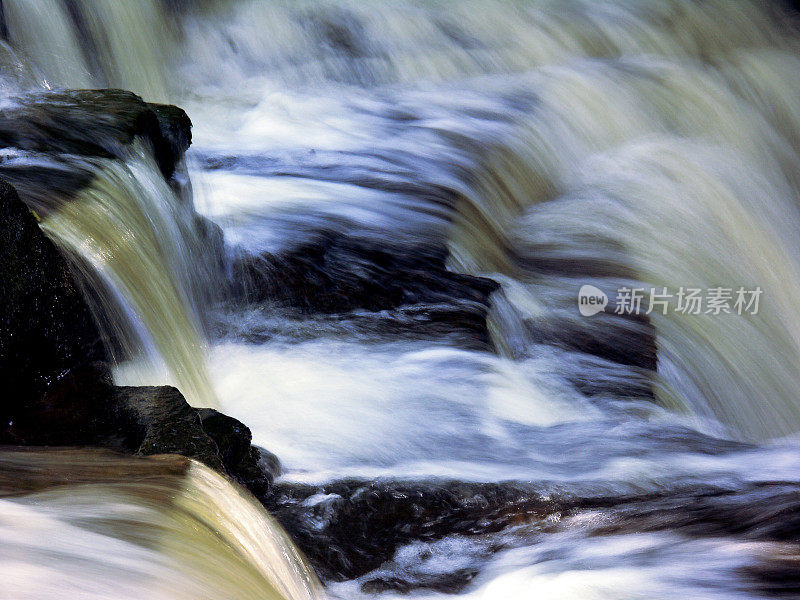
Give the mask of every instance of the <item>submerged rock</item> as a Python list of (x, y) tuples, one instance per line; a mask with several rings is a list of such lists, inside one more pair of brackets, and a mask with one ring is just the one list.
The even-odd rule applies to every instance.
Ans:
[(320, 486), (289, 484), (276, 484), (274, 495), (267, 504), (323, 578), (338, 581), (356, 578), (377, 568), (391, 557), (400, 546), (416, 540), (436, 540), (454, 534), (476, 535), (497, 532), (510, 525), (545, 517), (558, 509), (558, 505), (541, 494), (540, 490), (531, 485), (511, 483), (489, 484), (448, 481), (377, 481), (343, 480)]
[[(422, 588), (455, 594), (466, 587), (495, 553), (503, 549), (529, 545), (539, 536), (561, 532), (577, 526), (587, 535), (608, 535), (662, 531), (671, 531), (695, 539), (722, 537), (772, 543), (796, 543), (800, 521), (800, 486), (793, 482), (758, 482), (742, 485), (738, 489), (697, 482), (646, 492), (633, 485), (621, 485), (616, 489), (589, 484), (558, 484), (518, 482), (482, 483), (434, 480), (408, 481), (386, 480), (381, 481), (341, 480), (318, 486), (277, 482), (273, 496), (267, 504), (325, 581), (360, 580), (364, 592), (377, 593), (392, 590), (403, 593)], [(398, 566), (398, 550), (403, 546), (433, 544), (454, 536), (462, 540), (476, 540), (468, 564), (457, 571), (434, 571)], [(797, 582), (784, 571), (773, 573), (772, 568), (788, 566), (782, 562), (765, 564), (759, 577), (775, 576), (782, 584)]]
[(420, 589), (429, 589), (437, 592), (455, 594), (464, 590), (480, 571), (475, 568), (460, 568), (445, 574), (424, 574), (418, 577), (381, 576), (370, 578), (363, 582), (361, 586), (362, 591), (369, 594), (375, 594), (393, 591), (405, 594)]
[(489, 279), (454, 273), (446, 269), (447, 250), (443, 247), (391, 245), (330, 232), (323, 232), (314, 239), (288, 252), (275, 255), (266, 253), (259, 256), (243, 258), (236, 263), (234, 271), (240, 278), (250, 300), (277, 300), (309, 312), (338, 313), (356, 309), (381, 310), (422, 303), (446, 302), (464, 298), (486, 304), (489, 295), (499, 287), (495, 282)]

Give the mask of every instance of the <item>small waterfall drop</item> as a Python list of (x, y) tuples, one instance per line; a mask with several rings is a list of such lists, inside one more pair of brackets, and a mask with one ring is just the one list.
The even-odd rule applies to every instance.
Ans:
[(313, 600), (321, 597), (316, 579), (278, 525), (251, 496), (203, 465), (180, 457), (130, 458), (94, 451), (4, 451), (0, 452), (0, 541), (0, 594), (6, 598), (48, 600), (79, 597), (85, 600), (149, 598), (171, 600), (205, 598), (229, 598), (233, 600)]
[[(31, 2), (24, 0), (4, 0), (3, 9), (12, 45), (23, 50), (36, 68), (39, 82), (47, 88), (80, 88), (107, 87), (127, 89), (156, 102), (169, 102), (163, 66), (168, 57), (165, 44), (172, 34), (163, 12), (162, 4), (156, 0), (142, 0), (135, 2), (116, 0), (102, 2), (46, 0)], [(154, 44), (153, 39), (159, 39), (162, 43)]]
[(204, 263), (212, 254), (198, 236), (191, 204), (184, 204), (163, 178), (146, 147), (139, 143), (133, 147), (127, 161), (94, 160), (91, 183), (44, 218), (41, 227), (63, 247), (81, 257), (77, 267), (87, 269), (83, 278), (90, 281), (100, 278), (105, 284), (95, 290), (99, 318), (113, 344), (121, 345), (122, 358), (134, 358), (143, 351), (150, 369), (162, 370), (162, 363), (190, 403), (197, 406), (219, 406), (207, 374), (205, 337), (201, 323), (201, 295), (212, 279)]
[[(538, 328), (550, 316), (568, 319), (576, 328), (603, 337), (602, 330), (575, 310), (578, 289), (585, 283), (595, 284), (612, 296), (624, 285), (663, 289), (762, 288), (760, 314), (651, 314), (657, 333), (659, 364), (656, 396), (666, 405), (720, 420), (744, 437), (761, 439), (794, 433), (800, 425), (800, 410), (796, 390), (800, 349), (794, 306), (800, 287), (800, 248), (797, 241), (800, 160), (796, 152), (799, 105), (765, 105), (764, 97), (791, 98), (788, 87), (771, 95), (746, 74), (673, 67), (649, 59), (616, 66), (594, 63), (544, 70), (531, 82), (540, 99), (534, 115), (521, 118), (510, 136), (491, 149), (463, 198), (451, 237), (453, 267), (475, 273), (499, 273), (510, 276), (518, 314), (494, 329), (500, 347), (524, 353), (533, 340), (510, 342), (506, 336), (519, 337), (521, 321)], [(775, 72), (766, 85), (793, 80), (800, 71), (800, 64), (785, 51), (767, 56)], [(736, 50), (737, 60), (747, 64), (747, 52)], [(520, 296), (520, 280), (528, 290)], [(780, 113), (780, 130), (774, 123)]]

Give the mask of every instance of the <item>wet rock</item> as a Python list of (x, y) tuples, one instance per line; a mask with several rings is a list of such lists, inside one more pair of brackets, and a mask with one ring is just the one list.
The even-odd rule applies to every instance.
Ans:
[(446, 304), (421, 304), (380, 311), (355, 310), (349, 313), (329, 315), (318, 314), (310, 315), (299, 314), (293, 310), (270, 303), (261, 304), (256, 310), (266, 317), (254, 323), (252, 319), (242, 326), (235, 316), (253, 311), (253, 307), (236, 307), (229, 312), (216, 314), (217, 320), (211, 327), (215, 334), (221, 338), (235, 339), (252, 344), (274, 343), (294, 344), (327, 338), (336, 340), (356, 337), (361, 344), (384, 344), (388, 338), (397, 341), (422, 341), (429, 345), (460, 348), (481, 351), (490, 348), (485, 319), (485, 306), (464, 300)]
[(41, 397), (31, 401), (0, 429), (0, 443), (24, 446), (86, 446), (106, 448), (125, 453), (143, 455), (176, 454), (195, 459), (220, 472), (227, 474), (249, 489), (256, 497), (263, 498), (270, 492), (273, 477), (263, 465), (262, 453), (251, 445), (251, 431), (237, 420), (211, 409), (197, 409), (190, 406), (176, 388), (169, 386), (114, 386), (106, 363), (95, 363), (72, 370)]
[[(223, 229), (218, 224), (200, 215), (195, 215), (194, 222), (195, 230), (203, 246), (207, 259), (205, 265), (208, 271), (210, 280), (219, 281), (224, 280), (226, 273), (226, 255)], [(208, 301), (216, 301), (224, 294), (224, 290), (208, 290), (196, 290), (205, 296)]]
[(283, 471), (283, 468), (279, 459), (275, 454), (259, 446), (253, 446), (259, 451), (259, 459), (258, 464), (262, 471), (268, 474), (274, 479), (281, 475)]
[(444, 268), (445, 248), (394, 245), (359, 239), (335, 233), (323, 233), (313, 240), (285, 253), (243, 258), (234, 267), (243, 280), (251, 300), (276, 300), (310, 312), (337, 313), (355, 309), (380, 310), (427, 302), (446, 301), (455, 298), (468, 297), (476, 301), (486, 301), (487, 296), (498, 287), (492, 280), (452, 273)]
[(54, 206), (55, 196), (71, 200), (80, 191), (90, 184), (94, 174), (83, 160), (53, 160), (49, 157), (24, 153), (10, 153), (0, 157), (0, 175), (14, 186), (25, 203), (36, 210), (45, 209), (40, 216), (45, 217), (49, 208)]
[[(474, 346), (485, 348), (490, 344), (485, 322), (491, 295), (498, 287), (497, 283), (489, 279), (455, 273), (446, 269), (447, 250), (442, 247), (393, 244), (352, 237), (332, 232), (322, 232), (312, 240), (284, 253), (244, 257), (237, 260), (232, 269), (237, 294), (251, 302), (269, 301), (278, 305), (295, 309), (304, 314), (341, 314), (359, 310), (375, 312), (398, 311), (395, 316), (413, 324), (420, 320), (438, 330), (442, 328), (465, 333), (466, 337), (475, 340)], [(384, 313), (387, 328), (392, 326), (391, 314)]]
[[(565, 227), (553, 230), (549, 215), (551, 210), (563, 210), (564, 198), (529, 207), (520, 217), (509, 246), (514, 249), (510, 256), (521, 279), (546, 308), (537, 315), (520, 315), (515, 322), (510, 321), (501, 326), (502, 331), (523, 331), (522, 344), (515, 343), (508, 353), (517, 358), (527, 356), (532, 345), (549, 345), (572, 354), (596, 358), (605, 363), (601, 368), (609, 377), (597, 382), (595, 366), (602, 362), (585, 360), (565, 376), (586, 395), (610, 395), (651, 400), (655, 398), (653, 376), (658, 367), (658, 349), (656, 329), (648, 314), (648, 298), (642, 300), (641, 311), (617, 312), (615, 304), (619, 290), (624, 287), (638, 287), (639, 274), (623, 243), (607, 235), (591, 234), (575, 228)], [(608, 303), (603, 310), (590, 316), (582, 316), (576, 301), (580, 290), (589, 283), (606, 296)]]
[(532, 340), (539, 344), (547, 344), (592, 355), (611, 362), (653, 371), (657, 369), (657, 348), (655, 328), (647, 316), (629, 315), (621, 316), (603, 313), (592, 320), (592, 327), (588, 327), (583, 323), (573, 319), (553, 317), (525, 323)]
[(173, 163), (180, 159), (191, 144), (192, 138), (191, 132), (192, 124), (190, 119), (183, 109), (173, 105), (151, 103), (147, 103), (147, 106), (156, 116), (162, 136), (169, 146)]
[(228, 473), (253, 493), (258, 499), (264, 499), (270, 491), (275, 471), (276, 456), (251, 444), (252, 436), (251, 431), (242, 423), (236, 419), (212, 409), (199, 409), (198, 412), (203, 430), (215, 442), (221, 459)]
[(169, 386), (160, 387), (114, 387), (112, 391), (117, 412), (122, 414), (129, 413), (135, 422), (135, 427), (142, 433), (135, 453), (144, 455), (163, 454), (178, 454), (197, 459), (215, 470), (226, 472), (224, 459), (213, 439), (202, 427), (202, 421), (197, 410), (191, 407), (176, 388)]
[(678, 490), (669, 495), (656, 498), (644, 498), (619, 503), (609, 514), (606, 523), (596, 529), (597, 534), (662, 531), (678, 532), (693, 537), (737, 536), (751, 540), (777, 542), (793, 542), (800, 539), (800, 485), (793, 482), (764, 482), (740, 486), (737, 490), (711, 488), (704, 490)]
[(427, 589), (442, 593), (456, 594), (464, 590), (480, 571), (473, 568), (464, 568), (455, 570), (446, 574), (427, 574), (423, 576), (414, 578), (391, 576), (377, 577), (368, 579), (362, 583), (361, 590), (366, 593), (375, 594), (393, 591), (405, 594), (418, 589)]
[[(278, 482), (266, 506), (273, 512), (324, 579), (338, 581), (363, 577), (364, 590), (375, 593), (390, 590), (405, 592), (419, 588), (456, 592), (468, 585), (488, 556), (504, 548), (530, 544), (533, 537), (560, 531), (573, 526), (573, 516), (581, 528), (594, 536), (659, 531), (668, 531), (694, 538), (730, 537), (763, 542), (794, 543), (800, 531), (800, 484), (787, 482), (739, 483), (735, 488), (692, 482), (644, 493), (635, 484), (611, 489), (604, 485), (513, 482), (485, 483), (433, 480), (409, 481), (382, 481), (344, 480), (316, 486)], [(432, 574), (425, 570), (403, 569), (403, 578), (397, 578), (397, 568), (385, 568), (400, 547), (415, 543), (433, 543), (453, 536), (482, 540), (480, 554), (463, 573)], [(580, 517), (585, 514), (593, 515), (589, 520)]]
[(782, 548), (761, 559), (754, 565), (742, 569), (741, 575), (752, 581), (757, 591), (767, 597), (782, 598), (800, 598), (800, 548), (795, 547)]
[(144, 431), (137, 423), (132, 412), (120, 411), (120, 404), (114, 396), (110, 370), (106, 363), (99, 362), (73, 368), (43, 394), (30, 400), (23, 407), (15, 407), (14, 413), (0, 429), (0, 444), (27, 446), (101, 446), (120, 451), (131, 452), (137, 448), (144, 436)]
[(347, 480), (320, 486), (276, 484), (274, 495), (267, 504), (323, 578), (337, 581), (355, 578), (375, 569), (391, 557), (399, 546), (417, 540), (435, 540), (454, 534), (475, 535), (500, 531), (509, 525), (542, 518), (557, 510), (558, 505), (542, 496), (533, 486), (513, 483), (493, 484), (427, 481), (409, 482), (388, 481), (370, 482)]
[(100, 335), (88, 307), (67, 263), (54, 245), (41, 231), (34, 216), (20, 199), (12, 186), (0, 179), (0, 254), (3, 258), (0, 268), (0, 377), (6, 388), (0, 408), (4, 421), (28, 401), (40, 395), (72, 369), (107, 358)]
[(172, 453), (197, 459), (213, 469), (227, 474), (247, 488), (260, 500), (270, 494), (273, 478), (269, 471), (262, 467), (262, 453), (251, 444), (252, 436), (250, 430), (238, 420), (212, 409), (197, 409), (190, 406), (178, 390), (170, 386), (157, 387), (114, 387), (113, 392), (118, 407), (117, 414), (123, 415), (122, 424), (128, 421), (127, 414), (132, 414), (135, 422), (134, 430), (138, 429), (144, 435), (133, 452), (144, 455)]
[(101, 90), (72, 90), (60, 92), (42, 92), (18, 96), (7, 100), (0, 110), (0, 147), (10, 147), (31, 152), (42, 152), (111, 158), (124, 156), (126, 149), (137, 136), (151, 142), (156, 161), (165, 177), (170, 177), (191, 140), (191, 122), (183, 110), (178, 107), (145, 103), (139, 96), (125, 90), (105, 89)]

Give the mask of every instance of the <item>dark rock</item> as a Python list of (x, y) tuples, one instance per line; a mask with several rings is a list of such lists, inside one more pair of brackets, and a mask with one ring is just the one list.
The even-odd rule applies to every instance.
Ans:
[(369, 579), (362, 584), (361, 589), (364, 593), (374, 594), (383, 593), (389, 591), (394, 591), (405, 594), (418, 589), (427, 589), (442, 593), (456, 594), (464, 590), (480, 571), (473, 568), (464, 568), (455, 570), (446, 574), (427, 574), (421, 577), (410, 578), (391, 576), (378, 577)]
[[(644, 283), (639, 284), (640, 276), (627, 250), (620, 241), (606, 235), (588, 234), (569, 227), (553, 229), (548, 216), (550, 210), (556, 210), (566, 200), (556, 199), (528, 208), (520, 218), (522, 233), (512, 240), (510, 256), (521, 280), (549, 291), (542, 300), (546, 305), (546, 316), (521, 318), (518, 322), (508, 324), (505, 329), (524, 329), (523, 344), (511, 349), (509, 353), (519, 359), (530, 352), (531, 343), (550, 345), (573, 354), (581, 353), (610, 363), (602, 367), (611, 377), (597, 386), (593, 369), (576, 369), (566, 377), (580, 390), (588, 395), (605, 394), (654, 400), (653, 373), (657, 371), (658, 355), (656, 329), (647, 312), (647, 297), (642, 300), (641, 311), (616, 313), (614, 304), (619, 290), (624, 287), (647, 287)], [(587, 283), (597, 286), (610, 300), (605, 310), (589, 318), (580, 315), (576, 301), (580, 288)], [(600, 363), (584, 361), (583, 367)]]
[[(201, 215), (195, 215), (194, 222), (195, 230), (202, 244), (206, 258), (205, 265), (210, 280), (221, 281), (225, 279), (226, 271), (226, 254), (223, 229), (217, 224)], [(207, 302), (217, 301), (225, 294), (225, 290), (215, 289), (202, 289), (195, 292), (206, 297)]]
[(267, 301), (297, 310), (304, 314), (320, 313), (327, 314), (348, 313), (356, 310), (375, 311), (390, 311), (400, 309), (410, 322), (422, 320), (427, 325), (446, 324), (451, 331), (461, 331), (477, 341), (473, 346), (486, 348), (490, 344), (486, 325), (489, 297), (499, 286), (494, 280), (455, 273), (446, 269), (447, 250), (443, 247), (394, 244), (351, 237), (336, 232), (321, 232), (314, 239), (284, 253), (244, 257), (234, 262), (232, 276), (236, 286), (235, 294), (252, 302)]
[(196, 409), (190, 406), (176, 388), (168, 386), (154, 387), (125, 387), (112, 385), (109, 368), (105, 363), (95, 363), (72, 370), (41, 397), (31, 401), (0, 428), (0, 444), (31, 446), (94, 446), (138, 455), (176, 454), (196, 459), (219, 472), (228, 474), (251, 491), (257, 498), (264, 498), (271, 490), (272, 476), (262, 465), (262, 453), (250, 444), (251, 432), (241, 422), (211, 409)]
[(249, 454), (251, 447), (250, 443), (252, 438), (250, 430), (237, 420), (212, 409), (205, 408), (196, 410), (203, 429), (216, 443), (220, 456), (226, 464), (236, 464)]
[(273, 453), (260, 446), (253, 446), (259, 451), (259, 467), (266, 473), (270, 475), (273, 479), (276, 478), (282, 474), (283, 470), (281, 463), (278, 457)]
[(101, 90), (75, 90), (29, 94), (10, 99), (0, 111), (0, 146), (17, 148), (25, 151), (56, 153), (111, 158), (124, 156), (125, 150), (137, 136), (149, 141), (152, 145), (155, 159), (165, 177), (170, 177), (191, 140), (191, 122), (183, 110), (172, 106), (147, 104), (138, 96), (125, 90), (105, 89)]
[[(191, 122), (183, 110), (175, 106), (146, 103), (136, 95), (122, 90), (75, 90), (62, 92), (43, 92), (15, 97), (0, 112), (0, 146), (8, 149), (0, 155), (0, 175), (12, 183), (25, 203), (44, 217), (61, 203), (70, 200), (90, 184), (96, 174), (98, 158), (124, 158), (128, 147), (138, 135), (149, 143), (161, 171), (178, 194), (185, 177), (173, 177), (176, 167), (191, 142)], [(215, 233), (211, 225), (198, 222), (198, 232), (202, 235)], [(221, 235), (212, 241), (221, 241)]]
[(195, 409), (188, 404), (177, 389), (168, 386), (158, 387), (114, 387), (113, 392), (121, 415), (133, 414), (136, 426), (144, 435), (134, 452), (145, 455), (173, 453), (197, 459), (213, 469), (229, 475), (252, 492), (258, 499), (263, 499), (270, 493), (273, 479), (271, 474), (261, 467), (262, 456), (260, 450), (251, 445), (252, 436), (250, 430), (240, 421), (211, 409)]
[(173, 105), (147, 103), (147, 107), (154, 112), (157, 118), (162, 135), (169, 145), (172, 155), (176, 160), (180, 158), (190, 146), (192, 141), (191, 130), (192, 124), (190, 119), (183, 109)]
[(131, 415), (120, 414), (111, 392), (113, 388), (110, 371), (106, 363), (99, 362), (75, 367), (50, 386), (41, 396), (32, 397), (23, 405), (15, 405), (12, 413), (0, 429), (0, 443), (24, 446), (102, 445), (121, 451), (131, 451), (136, 448), (143, 434)]
[(498, 284), (489, 279), (454, 273), (445, 269), (446, 248), (418, 245), (412, 246), (396, 245), (355, 238), (332, 232), (322, 232), (317, 238), (286, 253), (275, 255), (266, 253), (259, 256), (242, 258), (234, 266), (235, 278), (242, 280), (250, 300), (272, 300), (288, 304), (308, 312), (338, 313), (360, 308), (368, 310), (381, 310), (422, 303), (433, 303), (465, 298), (485, 304), (489, 295), (498, 288)]
[(766, 482), (741, 485), (739, 489), (678, 490), (669, 495), (655, 498), (644, 498), (618, 503), (610, 513), (606, 524), (596, 529), (597, 534), (662, 531), (678, 532), (693, 537), (738, 536), (750, 540), (778, 542), (796, 542), (800, 537), (800, 484), (786, 482)]
[(238, 420), (212, 409), (201, 409), (197, 411), (200, 417), (203, 430), (215, 443), (218, 449), (220, 457), (228, 472), (253, 493), (257, 498), (262, 499), (270, 492), (273, 476), (270, 465), (264, 462), (264, 453), (261, 449), (251, 445), (252, 435), (249, 429)]
[[(266, 505), (298, 544), (323, 579), (341, 581), (360, 577), (381, 568), (364, 580), (365, 591), (378, 592), (392, 589), (403, 592), (422, 587), (454, 592), (469, 583), (483, 559), (453, 578), (408, 572), (400, 580), (383, 564), (391, 559), (399, 547), (414, 542), (433, 542), (453, 535), (486, 538), (486, 552), (495, 552), (513, 543), (530, 544), (531, 536), (560, 530), (569, 524), (569, 519), (586, 511), (603, 513), (603, 518), (592, 520), (591, 535), (600, 535), (668, 531), (696, 538), (727, 536), (765, 542), (796, 542), (800, 533), (800, 484), (787, 482), (739, 483), (735, 489), (694, 482), (645, 493), (633, 486), (610, 490), (605, 486), (515, 482), (485, 483), (434, 480), (412, 481), (384, 481), (342, 480), (318, 486), (278, 482)], [(494, 535), (512, 528), (515, 533), (499, 538)]]
[(58, 199), (70, 200), (90, 183), (94, 175), (87, 165), (81, 161), (54, 160), (42, 155), (31, 155), (26, 153), (21, 155), (0, 157), (0, 175), (14, 186), (22, 200), (31, 208), (44, 217), (57, 205)]
[(741, 569), (740, 574), (752, 582), (756, 590), (766, 597), (781, 598), (800, 598), (800, 548), (794, 546), (787, 548), (783, 548), (783, 553), (774, 551), (754, 564)]
[(572, 319), (553, 317), (526, 323), (532, 340), (539, 344), (547, 344), (592, 355), (616, 363), (653, 371), (657, 369), (657, 348), (655, 328), (646, 315), (618, 315), (603, 313), (594, 317), (590, 328), (581, 322)]
[(11, 418), (15, 411), (27, 401), (40, 395), (72, 369), (107, 358), (100, 336), (89, 309), (67, 263), (55, 246), (41, 231), (34, 217), (9, 184), (0, 180), (0, 254), (3, 258), (0, 268), (0, 289), (4, 290), (0, 298), (0, 378), (6, 387), (0, 411), (4, 420)]
[(160, 387), (115, 387), (112, 391), (118, 413), (129, 413), (132, 417), (142, 435), (135, 452), (142, 455), (165, 454), (178, 454), (196, 459), (218, 471), (225, 472), (225, 462), (212, 437), (204, 431), (199, 413), (187, 403), (179, 391), (170, 385)]
[(541, 519), (557, 510), (558, 505), (540, 494), (533, 486), (513, 483), (493, 484), (427, 481), (418, 482), (388, 481), (371, 482), (344, 480), (321, 486), (308, 486), (289, 484), (276, 484), (274, 494), (266, 504), (314, 565), (321, 577), (332, 580), (345, 580), (355, 578), (375, 569), (392, 556), (399, 546), (417, 540), (435, 540), (452, 534), (473, 535), (497, 532), (510, 525), (533, 519)]

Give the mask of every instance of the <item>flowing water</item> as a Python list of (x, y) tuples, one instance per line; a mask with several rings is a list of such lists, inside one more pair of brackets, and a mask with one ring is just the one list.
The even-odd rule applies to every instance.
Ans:
[(84, 259), (77, 266), (88, 271), (86, 280), (101, 278), (107, 285), (98, 286), (100, 322), (108, 329), (107, 337), (120, 341), (122, 358), (142, 354), (168, 366), (175, 381), (189, 402), (195, 405), (217, 407), (217, 400), (207, 374), (206, 349), (200, 314), (203, 295), (197, 289), (211, 278), (201, 262), (208, 256), (205, 245), (193, 230), (191, 216), (164, 180), (146, 148), (138, 147), (127, 162), (111, 160), (93, 166), (91, 185), (77, 193), (76, 197), (62, 203), (42, 220), (42, 228), (63, 246)]
[(316, 597), (315, 580), (280, 529), (253, 498), (210, 469), (187, 459), (164, 457), (145, 460), (121, 457), (107, 453), (74, 450), (70, 451), (3, 451), (0, 460), (3, 466), (2, 493), (0, 500), (0, 537), (3, 541), (0, 591), (5, 598), (55, 599), (70, 596), (83, 599), (150, 598), (312, 599)]
[[(693, 482), (726, 487), (800, 479), (800, 398), (800, 323), (795, 305), (800, 294), (800, 40), (794, 21), (776, 3), (715, 1), (539, 0), (438, 2), (433, 0), (209, 2), (5, 1), (4, 6), (16, 87), (122, 86), (153, 100), (180, 104), (193, 119), (193, 144), (186, 157), (196, 209), (223, 227), (229, 263), (265, 252), (284, 257), (325, 235), (375, 249), (447, 247), (449, 271), (492, 278), (501, 285), (491, 298), (489, 348), (477, 349), (464, 333), (413, 335), (415, 314), (366, 308), (357, 301), (346, 311), (296, 310), (276, 302), (232, 299), (209, 304), (201, 290), (223, 284), (201, 268), (206, 256), (184, 228), (170, 191), (156, 181), (145, 151), (114, 165), (93, 165), (93, 186), (43, 220), (48, 233), (79, 254), (104, 283), (109, 298), (98, 310), (129, 346), (115, 372), (120, 384), (175, 382), (195, 404), (213, 405), (249, 424), (256, 442), (281, 457), (285, 481), (316, 482), (349, 476), (550, 482), (617, 493), (665, 491)], [(568, 520), (557, 533), (535, 533), (484, 560), (481, 572), (463, 594), (482, 598), (559, 598), (759, 598), (759, 589), (741, 574), (766, 557), (790, 551), (778, 544), (722, 536), (690, 537), (674, 532), (597, 533), (598, 515)], [(608, 311), (587, 318), (578, 311), (578, 290), (586, 284), (614, 297), (620, 288), (761, 290), (759, 310), (717, 314), (654, 310), (643, 320)], [(382, 573), (448, 573), (484, 555), (489, 541), (455, 537), (403, 547)], [(331, 596), (369, 596), (354, 580), (329, 586)], [(329, 268), (344, 277), (365, 268), (358, 257)], [(52, 504), (27, 501), (8, 509), (39, 514)], [(654, 332), (659, 365), (647, 358)]]

